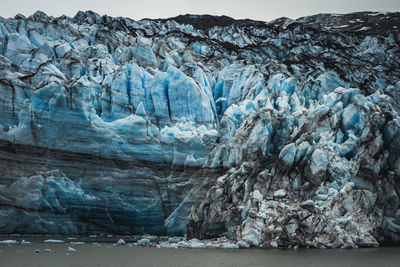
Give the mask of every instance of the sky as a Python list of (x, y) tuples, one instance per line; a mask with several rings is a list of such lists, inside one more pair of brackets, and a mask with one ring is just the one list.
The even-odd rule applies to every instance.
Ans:
[(237, 19), (248, 18), (257, 20), (268, 21), (284, 16), (295, 19), (302, 16), (311, 15), (319, 13), (346, 13), (360, 11), (400, 11), (400, 0), (195, 0), (143, 0), (139, 1), (135, 0), (69, 0), (65, 1), (55, 0), (0, 0), (0, 16), (5, 17), (13, 17), (18, 13), (28, 16), (33, 14), (37, 10), (43, 11), (47, 14), (55, 17), (63, 15), (73, 16), (80, 10), (91, 10), (103, 15), (128, 17), (136, 20), (144, 18), (164, 18), (173, 17), (182, 14), (199, 14), (226, 15)]

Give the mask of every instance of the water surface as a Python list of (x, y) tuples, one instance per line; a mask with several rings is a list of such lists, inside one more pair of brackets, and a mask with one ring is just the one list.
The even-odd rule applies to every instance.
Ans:
[[(325, 267), (334, 266), (400, 266), (400, 247), (388, 247), (373, 249), (355, 249), (351, 250), (337, 249), (333, 250), (323, 249), (318, 250), (314, 249), (283, 250), (279, 249), (235, 249), (231, 250), (213, 249), (164, 249), (148, 247), (131, 246), (114, 246), (110, 243), (102, 243), (96, 244), (88, 243), (77, 245), (68, 243), (60, 244), (49, 244), (41, 242), (34, 242), (30, 245), (0, 245), (0, 266), (73, 266), (183, 266), (225, 266), (229, 267), (236, 266), (310, 266), (321, 266)], [(75, 248), (77, 252), (67, 252), (69, 246)], [(40, 250), (39, 254), (35, 250)]]

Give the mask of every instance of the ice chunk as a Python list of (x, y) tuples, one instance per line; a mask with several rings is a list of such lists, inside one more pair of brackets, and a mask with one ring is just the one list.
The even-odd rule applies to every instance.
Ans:
[(65, 241), (63, 240), (49, 239), (42, 241), (45, 243), (65, 243)]
[(348, 131), (348, 130), (353, 129), (358, 129), (358, 124), (360, 119), (360, 115), (358, 110), (356, 106), (352, 104), (350, 104), (343, 110), (342, 117), (342, 122), (344, 129)]
[(277, 199), (281, 198), (284, 198), (286, 195), (286, 191), (283, 189), (281, 189), (274, 192), (274, 198), (279, 198)]
[(123, 239), (119, 239), (116, 243), (116, 245), (117, 245), (121, 246), (126, 244), (126, 243)]
[(313, 153), (311, 159), (311, 166), (310, 164), (311, 174), (314, 176), (318, 176), (318, 177), (325, 174), (326, 171), (329, 163), (329, 159), (327, 151), (326, 151), (322, 149), (316, 149)]
[(198, 239), (197, 238), (193, 238), (188, 241), (189, 243), (188, 247), (191, 248), (197, 249), (201, 248), (205, 248), (206, 246), (205, 244)]
[(283, 147), (279, 155), (279, 158), (289, 167), (293, 165), (296, 155), (296, 147), (294, 143), (292, 143)]
[(0, 244), (10, 244), (8, 245), (14, 244), (16, 244), (19, 243), (15, 240), (2, 240), (1, 242), (0, 240)]
[(260, 202), (263, 200), (263, 196), (258, 190), (254, 190), (252, 193), (252, 198), (257, 201)]
[(151, 242), (149, 239), (145, 238), (138, 240), (137, 243), (142, 246), (148, 246), (152, 243)]
[(288, 234), (291, 235), (295, 234), (295, 233), (299, 226), (298, 225), (296, 222), (292, 222), (294, 223), (287, 224), (285, 227), (287, 231)]
[(70, 244), (75, 245), (84, 245), (85, 243), (86, 242), (76, 241), (77, 242), (73, 241), (71, 242), (70, 243)]
[(70, 252), (76, 252), (76, 249), (71, 247), (68, 247), (67, 251)]
[(137, 108), (135, 114), (136, 115), (144, 117), (146, 117), (146, 115), (147, 115), (144, 107), (141, 101)]
[(132, 49), (132, 53), (134, 57), (135, 57), (139, 64), (147, 66), (145, 65), (148, 65), (154, 67), (158, 66), (157, 65), (157, 59), (155, 55), (150, 46), (144, 45), (139, 44)]
[(57, 56), (60, 58), (64, 57), (66, 53), (68, 53), (71, 49), (72, 51), (71, 45), (67, 43), (64, 43), (64, 44), (57, 46), (55, 49)]
[(182, 72), (174, 67), (170, 66), (167, 71), (169, 84), (168, 91), (168, 96), (171, 118), (174, 121), (193, 121), (201, 123), (214, 123), (214, 115), (209, 98), (203, 89), (198, 87), (198, 85), (192, 79), (188, 77)]
[(15, 33), (11, 33), (13, 34), (8, 35), (7, 49), (5, 54), (8, 58), (13, 59), (19, 54), (23, 54), (28, 53), (35, 48), (31, 43), (31, 42), (25, 34)]

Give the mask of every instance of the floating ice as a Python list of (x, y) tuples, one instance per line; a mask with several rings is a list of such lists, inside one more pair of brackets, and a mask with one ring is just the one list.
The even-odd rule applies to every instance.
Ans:
[(0, 240), (0, 244), (10, 244), (8, 245), (14, 244), (16, 244), (19, 243), (15, 240), (2, 240), (1, 242)]
[(47, 240), (42, 241), (45, 243), (65, 243), (65, 241), (61, 240), (51, 239), (49, 239)]
[(68, 246), (67, 252), (76, 252), (77, 250), (75, 248), (69, 247)]

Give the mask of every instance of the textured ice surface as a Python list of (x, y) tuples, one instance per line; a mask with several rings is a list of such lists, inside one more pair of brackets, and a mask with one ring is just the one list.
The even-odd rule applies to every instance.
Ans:
[[(399, 32), (391, 26), (399, 23), (399, 14), (368, 16), (369, 12), (341, 16), (319, 15), (292, 20), (283, 18), (269, 23), (215, 18), (213, 26), (203, 22), (202, 16), (182, 16), (174, 19), (133, 21), (129, 19), (101, 16), (92, 12), (80, 12), (73, 18), (64, 17), (54, 18), (38, 12), (28, 18), (0, 19), (0, 233), (80, 234), (107, 233), (188, 235), (194, 238), (226, 236), (239, 243), (207, 244), (196, 239), (187, 240), (186, 247), (278, 246), (351, 247), (376, 245), (383, 242), (400, 242), (399, 187), (400, 164), (399, 73)], [(349, 23), (366, 16), (375, 22), (379, 31), (363, 22)]]

